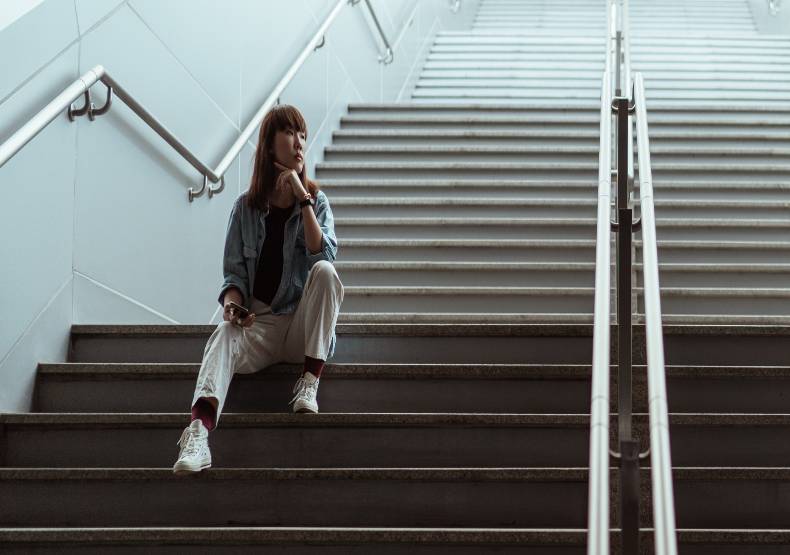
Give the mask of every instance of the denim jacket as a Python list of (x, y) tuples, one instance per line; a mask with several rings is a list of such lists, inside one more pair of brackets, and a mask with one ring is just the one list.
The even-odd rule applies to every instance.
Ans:
[[(321, 250), (315, 254), (311, 254), (305, 242), (302, 214), (298, 202), (294, 203), (293, 211), (285, 223), (283, 235), (283, 266), (281, 282), (271, 302), (272, 314), (286, 314), (294, 312), (301, 298), (308, 274), (313, 265), (321, 259), (333, 263), (337, 254), (337, 242), (332, 211), (325, 193), (320, 190), (316, 196), (316, 204), (313, 209), (322, 232)], [(232, 208), (227, 228), (223, 262), (224, 280), (218, 300), (221, 305), (227, 288), (236, 287), (241, 292), (243, 305), (248, 307), (255, 280), (255, 275), (266, 231), (265, 218), (268, 214), (246, 204), (246, 191), (237, 198)], [(336, 335), (333, 330), (328, 358), (335, 353)]]

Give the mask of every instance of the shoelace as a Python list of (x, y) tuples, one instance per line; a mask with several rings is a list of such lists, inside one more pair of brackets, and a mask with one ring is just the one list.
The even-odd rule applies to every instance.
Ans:
[[(294, 403), (297, 398), (301, 397), (306, 400), (308, 400), (308, 395), (314, 397), (317, 390), (319, 380), (317, 380), (311, 384), (308, 383), (302, 375), (293, 387), (292, 393), (297, 393), (288, 404)], [(309, 394), (307, 390), (311, 390)]]
[(177, 444), (183, 448), (182, 456), (192, 456), (197, 454), (198, 450), (198, 443), (197, 438), (199, 432), (195, 432), (191, 427), (184, 428), (184, 430)]

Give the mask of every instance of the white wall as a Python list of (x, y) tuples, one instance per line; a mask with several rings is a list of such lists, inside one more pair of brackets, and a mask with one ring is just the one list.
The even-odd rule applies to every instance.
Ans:
[[(95, 120), (57, 118), (0, 170), (0, 265), (0, 411), (29, 411), (37, 362), (65, 361), (71, 323), (215, 323), (219, 319), (218, 290), (222, 280), (221, 257), (230, 206), (250, 180), (255, 137), (226, 173), (226, 191), (210, 200), (207, 195), (188, 203), (186, 190), (200, 185), (201, 177), (115, 97), (111, 111)], [(331, 9), (335, 0), (44, 0), (0, 30), (3, 70), (0, 82), (0, 143), (65, 87), (91, 67), (100, 64), (208, 165), (215, 166)], [(385, 102), (409, 98), (404, 86), (437, 29), (468, 29), (478, 0), (464, 0), (460, 14), (452, 14), (446, 0), (418, 0), (418, 13), (391, 65), (378, 64), (376, 42), (367, 25), (364, 5), (345, 6), (326, 35), (326, 45), (311, 55), (280, 99), (304, 112), (309, 128), (307, 163), (312, 172), (349, 102)], [(414, 5), (412, 0), (372, 0), (384, 28), (392, 40)], [(95, 105), (103, 105), (105, 89), (100, 83), (92, 88)]]
[(750, 7), (757, 27), (760, 33), (765, 34), (790, 34), (790, 0), (783, 0), (779, 12), (775, 14), (770, 13), (768, 0), (749, 0)]

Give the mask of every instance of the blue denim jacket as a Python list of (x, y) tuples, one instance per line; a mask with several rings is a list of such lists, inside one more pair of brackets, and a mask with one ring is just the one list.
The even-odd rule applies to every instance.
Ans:
[[(326, 260), (333, 263), (337, 254), (337, 241), (334, 228), (334, 219), (327, 197), (323, 191), (318, 191), (314, 209), (322, 234), (321, 250), (315, 254), (311, 254), (305, 242), (301, 207), (296, 202), (290, 217), (286, 220), (283, 235), (283, 271), (280, 285), (271, 302), (272, 314), (286, 314), (294, 312), (301, 298), (308, 274), (313, 265), (320, 260)], [(237, 198), (232, 208), (226, 234), (223, 263), (224, 280), (218, 300), (222, 305), (225, 292), (229, 287), (237, 287), (241, 293), (244, 306), (248, 306), (255, 281), (255, 274), (266, 231), (265, 218), (268, 214), (247, 206), (245, 192)], [(335, 353), (336, 335), (333, 331), (328, 358)]]

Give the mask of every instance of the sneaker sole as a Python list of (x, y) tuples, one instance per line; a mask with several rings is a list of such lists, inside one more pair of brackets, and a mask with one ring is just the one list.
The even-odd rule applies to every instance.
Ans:
[(318, 413), (318, 407), (316, 406), (314, 408), (302, 403), (296, 403), (294, 405), (293, 411), (296, 413)]
[(208, 462), (197, 467), (189, 465), (184, 463), (180, 464), (176, 463), (173, 468), (174, 474), (179, 475), (183, 475), (196, 473), (211, 467), (211, 461)]

